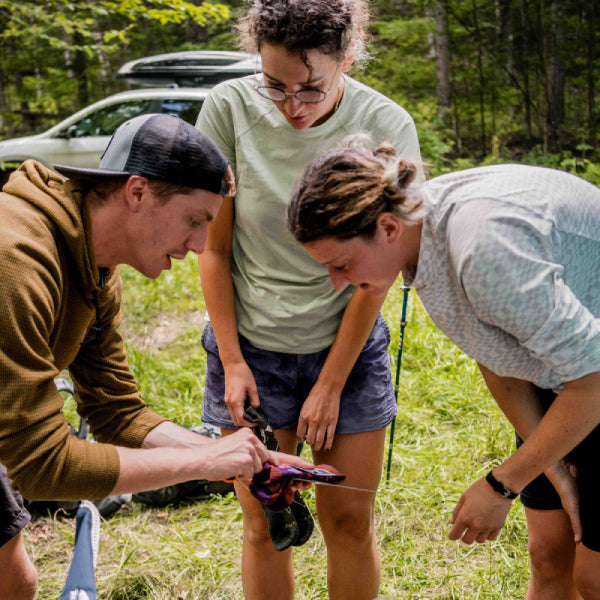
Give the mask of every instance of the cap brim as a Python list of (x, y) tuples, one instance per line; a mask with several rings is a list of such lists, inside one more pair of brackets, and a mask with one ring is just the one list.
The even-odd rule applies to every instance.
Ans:
[(70, 179), (80, 179), (93, 181), (105, 179), (108, 177), (119, 177), (121, 178), (128, 177), (132, 174), (121, 171), (113, 171), (105, 169), (90, 169), (78, 168), (53, 164), (53, 169), (59, 173)]

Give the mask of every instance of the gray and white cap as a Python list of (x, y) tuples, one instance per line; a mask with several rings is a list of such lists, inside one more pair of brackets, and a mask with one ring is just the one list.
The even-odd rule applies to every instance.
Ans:
[(129, 120), (120, 125), (114, 133), (103, 154), (98, 169), (79, 168), (53, 164), (54, 169), (68, 178), (95, 181), (109, 177), (126, 177), (135, 175), (217, 193), (222, 193), (222, 182), (228, 162), (213, 140), (179, 117), (174, 115), (149, 113)]

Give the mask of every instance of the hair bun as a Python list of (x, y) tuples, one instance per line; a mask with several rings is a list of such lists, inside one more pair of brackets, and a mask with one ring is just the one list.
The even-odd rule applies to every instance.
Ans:
[(405, 188), (409, 186), (414, 180), (416, 176), (417, 172), (417, 168), (415, 163), (411, 161), (404, 159), (399, 159), (398, 164), (397, 180), (399, 188)]
[(397, 154), (396, 149), (390, 143), (384, 142), (377, 147), (374, 152), (375, 156), (384, 158), (395, 157)]

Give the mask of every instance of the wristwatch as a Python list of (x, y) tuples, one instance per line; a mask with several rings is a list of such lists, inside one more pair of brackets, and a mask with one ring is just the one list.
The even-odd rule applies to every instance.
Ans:
[(493, 474), (493, 469), (485, 477), (486, 480), (496, 492), (505, 498), (511, 500), (515, 499), (518, 495), (517, 493), (513, 492), (509, 489), (503, 484), (495, 478)]

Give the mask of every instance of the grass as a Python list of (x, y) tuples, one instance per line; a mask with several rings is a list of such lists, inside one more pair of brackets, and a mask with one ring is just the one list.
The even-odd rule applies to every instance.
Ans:
[[(512, 452), (514, 435), (487, 392), (473, 361), (461, 353), (434, 326), (411, 290), (403, 356), (390, 481), (382, 481), (376, 504), (377, 530), (382, 570), (381, 596), (413, 600), (524, 598), (528, 575), (524, 512), (516, 501), (498, 541), (480, 546), (468, 546), (447, 540), (449, 518), (455, 503), (468, 485)], [(100, 600), (242, 600), (239, 566), (241, 551), (242, 515), (235, 497), (227, 496), (157, 509), (131, 503), (102, 524), (97, 581)], [(205, 365), (199, 330), (191, 316), (204, 311), (196, 261), (190, 257), (153, 282), (128, 269), (124, 269), (124, 333), (128, 342), (128, 357), (142, 392), (151, 407), (185, 426), (199, 424)], [(39, 571), (39, 600), (56, 600), (64, 583), (74, 545), (74, 522), (58, 513), (36, 519), (25, 532), (27, 548)], [(318, 528), (307, 544), (295, 550), (297, 600), (326, 599), (325, 547)], [(401, 300), (400, 285), (389, 294), (383, 310), (392, 331), (390, 351), (395, 371)], [(155, 326), (166, 320), (180, 334), (172, 339), (152, 344)], [(309, 491), (306, 501), (314, 511), (314, 495)]]

